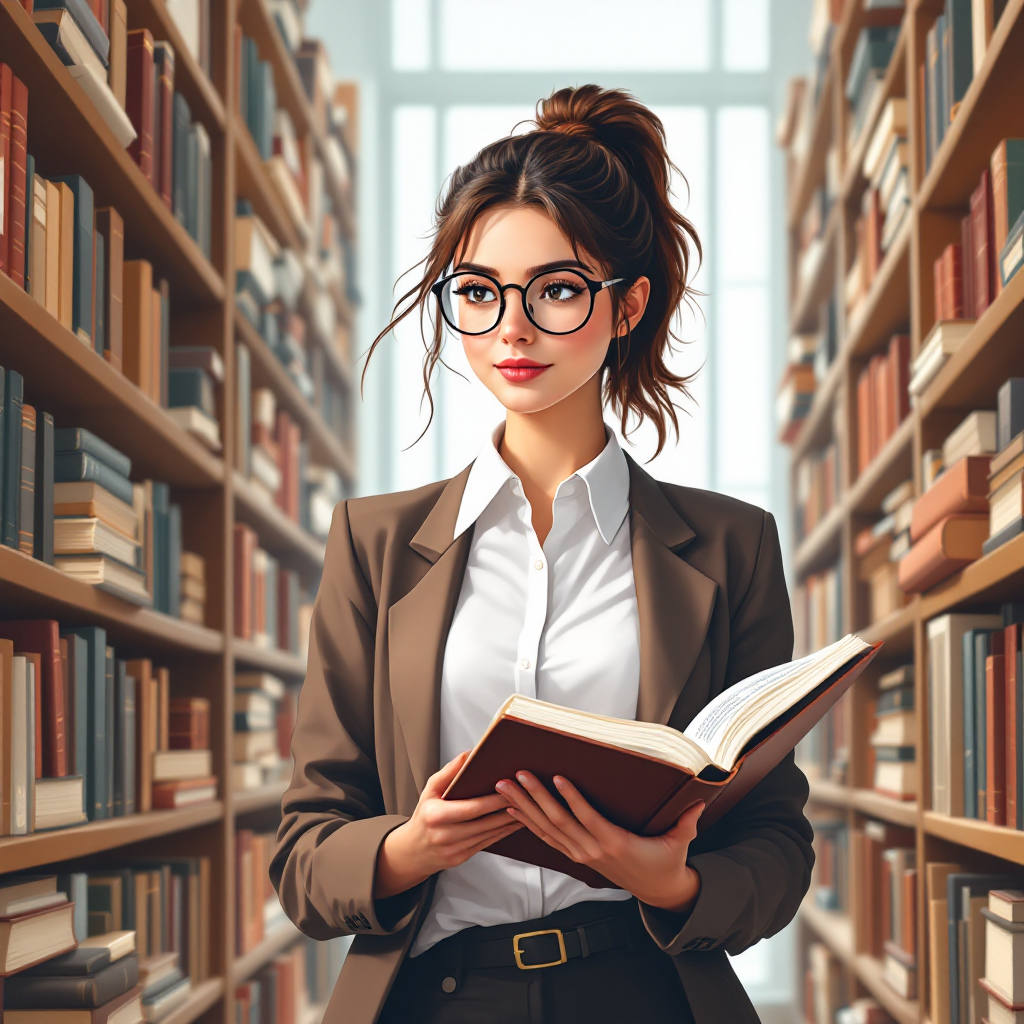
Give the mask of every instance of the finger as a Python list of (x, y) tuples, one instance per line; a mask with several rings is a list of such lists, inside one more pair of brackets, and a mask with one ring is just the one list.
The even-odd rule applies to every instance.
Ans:
[(463, 751), (449, 762), (428, 778), (422, 795), (429, 796), (441, 796), (459, 772), (469, 755), (469, 751)]
[(497, 828), (507, 826), (508, 822), (507, 809), (503, 808), (489, 815), (466, 822), (444, 825), (432, 830), (432, 834), (441, 837), (436, 840), (440, 845), (455, 842), (470, 841)]
[(596, 852), (592, 838), (585, 846), (576, 841), (574, 836), (560, 829), (529, 796), (521, 789), (515, 798), (518, 802), (518, 806), (508, 809), (506, 813), (525, 824), (548, 844), (562, 850), (574, 860), (583, 861)]
[(567, 779), (561, 776), (555, 776), (553, 780), (554, 784), (569, 806), (576, 818), (588, 832), (601, 842), (614, 837), (618, 833), (623, 831), (594, 809), (574, 785)]
[(487, 833), (461, 844), (453, 850), (458, 856), (471, 855), (489, 847), (502, 839), (519, 831), (525, 826), (517, 822), (510, 822), (501, 828), (492, 830)]
[(514, 809), (509, 809), (508, 814), (516, 818), (525, 827), (547, 845), (557, 850), (570, 859), (576, 861), (580, 860), (579, 851), (562, 839), (548, 833), (534, 822), (527, 818), (520, 812)]
[(591, 834), (574, 816), (571, 812), (567, 811), (539, 780), (529, 772), (517, 772), (517, 779), (549, 821), (560, 831), (579, 845), (583, 845)]
[(696, 836), (697, 824), (705, 806), (704, 802), (699, 801), (686, 809), (673, 827), (667, 834), (670, 838), (689, 843)]
[(447, 801), (434, 797), (435, 804), (431, 809), (431, 816), (433, 820), (455, 822), (469, 821), (505, 808), (508, 804), (507, 799), (499, 793), (495, 793), (484, 796), (460, 800)]

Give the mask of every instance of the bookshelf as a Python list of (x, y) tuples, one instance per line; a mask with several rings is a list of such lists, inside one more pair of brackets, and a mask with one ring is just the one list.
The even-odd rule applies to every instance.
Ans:
[[(841, 568), (842, 632), (855, 631), (872, 642), (885, 641), (877, 673), (857, 683), (847, 698), (840, 744), (849, 752), (844, 781), (811, 777), (808, 813), (845, 821), (849, 835), (869, 819), (912, 828), (916, 843), (918, 1000), (904, 1000), (884, 981), (881, 961), (862, 953), (851, 916), (821, 909), (810, 895), (799, 912), (802, 942), (822, 941), (844, 968), (849, 996), (871, 995), (901, 1024), (936, 1020), (931, 1007), (924, 868), (931, 861), (958, 860), (972, 869), (1024, 864), (1024, 832), (974, 819), (947, 816), (929, 809), (930, 781), (926, 623), (944, 612), (989, 610), (1024, 594), (1024, 535), (1016, 538), (872, 623), (864, 583), (857, 581), (855, 537), (880, 517), (881, 499), (905, 479), (912, 479), (917, 497), (923, 492), (921, 458), (925, 450), (937, 447), (972, 409), (994, 409), (997, 389), (1008, 377), (1024, 374), (1024, 273), (1017, 273), (1001, 291), (869, 464), (858, 474), (858, 377), (871, 355), (883, 351), (893, 333), (909, 334), (913, 360), (936, 318), (932, 265), (947, 244), (959, 240), (959, 223), (991, 151), (1002, 138), (1024, 136), (1024, 110), (1008, 98), (1024, 90), (1024, 0), (1008, 0), (970, 85), (926, 173), (922, 81), (926, 38), (945, 6), (941, 0), (907, 0), (890, 60), (864, 116), (863, 128), (851, 141), (851, 111), (843, 92), (857, 40), (869, 17), (865, 0), (846, 0), (833, 27), (825, 65), (819, 69), (817, 102), (805, 114), (799, 146), (792, 148), (794, 132), (787, 138), (787, 220), (790, 242), (790, 330), (795, 336), (820, 330), (819, 309), (831, 296), (836, 302), (836, 355), (818, 380), (806, 417), (791, 444), (794, 495), (800, 461), (834, 441), (838, 451), (839, 498), (803, 538), (794, 537), (790, 559), (791, 585), (801, 586), (808, 576), (838, 564)], [(867, 184), (861, 168), (874, 129), (891, 97), (907, 99), (910, 209), (852, 315), (847, 316), (843, 285), (856, 253), (855, 224)], [(867, 708), (879, 673), (913, 660), (918, 754), (921, 775), (917, 801), (899, 801), (874, 792), (866, 757), (872, 724)], [(801, 226), (819, 187), (826, 188), (830, 149), (836, 154), (830, 208), (817, 231), (819, 250), (803, 264)], [(849, 904), (855, 908), (859, 886), (851, 871)]]
[[(210, 137), (213, 170), (211, 252), (209, 259), (164, 203), (37, 29), (19, 0), (0, 0), (0, 58), (30, 90), (28, 148), (42, 174), (80, 173), (94, 189), (96, 207), (112, 205), (124, 216), (125, 259), (147, 258), (170, 284), (172, 342), (213, 346), (224, 360), (225, 376), (216, 396), (223, 451), (214, 454), (131, 381), (85, 345), (6, 275), (0, 274), (0, 365), (23, 374), (27, 401), (55, 414), (58, 426), (84, 426), (131, 457), (134, 477), (166, 481), (183, 512), (183, 547), (203, 556), (207, 567), (204, 626), (120, 601), (12, 548), (0, 546), (0, 606), (3, 618), (45, 618), (106, 628), (111, 646), (170, 665), (174, 695), (207, 697), (211, 706), (211, 740), (219, 798), (212, 802), (97, 821), (73, 828), (0, 838), (0, 875), (25, 869), (54, 873), (129, 861), (133, 856), (204, 855), (211, 859), (210, 976), (162, 1024), (224, 1024), (235, 1019), (234, 988), (294, 943), (300, 933), (288, 922), (271, 927), (261, 945), (241, 958), (235, 955), (235, 831), (238, 817), (270, 830), (279, 819), (284, 782), (236, 793), (231, 790), (234, 670), (271, 672), (294, 686), (305, 674), (305, 656), (234, 637), (233, 531), (236, 521), (253, 527), (262, 546), (315, 592), (326, 545), (266, 499), (236, 467), (236, 341), (250, 350), (252, 386), (272, 389), (278, 404), (300, 425), (312, 462), (333, 469), (349, 491), (357, 474), (352, 433), (331, 427), (293, 381), (270, 347), (234, 305), (236, 198), (245, 197), (279, 244), (305, 253), (307, 241), (278, 194), (237, 107), (235, 26), (256, 41), (260, 57), (273, 67), (279, 105), (290, 114), (302, 154), (324, 162), (324, 187), (346, 240), (355, 245), (356, 227), (352, 189), (333, 175), (324, 129), (266, 0), (210, 0), (209, 76), (194, 58), (164, 0), (130, 0), (128, 29), (146, 28), (175, 49), (175, 86)], [(328, 290), (339, 329), (337, 344), (312, 332), (307, 344), (320, 350), (327, 375), (351, 409), (356, 385), (347, 338), (355, 312), (345, 291), (334, 282)], [(312, 315), (312, 270), (304, 264), (306, 279), (298, 311)], [(317, 1024), (325, 1006), (308, 1006), (299, 1024)], [(358, 92), (345, 88), (351, 126), (357, 117)]]

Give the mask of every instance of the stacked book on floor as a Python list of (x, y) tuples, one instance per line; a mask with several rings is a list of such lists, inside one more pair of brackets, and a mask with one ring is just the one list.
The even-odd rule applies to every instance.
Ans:
[(979, 819), (1017, 829), (1024, 828), (1024, 742), (1024, 667), (1021, 629), (1024, 618), (1024, 605), (1008, 602), (999, 615), (957, 613), (940, 616), (927, 623), (930, 711), (932, 808), (940, 813)]
[(291, 735), (294, 726), (296, 706), (296, 691), (288, 689), (280, 679), (268, 673), (256, 672), (236, 672), (234, 698), (234, 747), (233, 788), (237, 791), (253, 789), (285, 780), (290, 769), (291, 757), (290, 751)]
[(879, 693), (875, 708), (875, 726), (869, 741), (874, 758), (873, 787), (875, 791), (894, 799), (910, 801), (917, 798), (920, 782), (919, 764), (917, 754), (917, 722), (914, 701), (914, 665), (909, 663), (882, 675), (878, 681)]
[(884, 497), (880, 506), (882, 516), (875, 524), (860, 531), (853, 540), (858, 581), (867, 586), (869, 622), (876, 622), (906, 605), (907, 597), (899, 584), (899, 562), (910, 549), (910, 529), (914, 503), (913, 481), (909, 479), (902, 482)]

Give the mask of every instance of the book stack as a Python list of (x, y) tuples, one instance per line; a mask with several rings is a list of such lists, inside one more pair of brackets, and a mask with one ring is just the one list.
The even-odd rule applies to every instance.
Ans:
[(199, 555), (191, 552), (183, 551), (180, 558), (180, 591), (181, 597), (179, 609), (180, 616), (183, 620), (202, 626), (205, 622), (206, 576), (205, 560)]
[(885, 352), (875, 354), (861, 372), (857, 382), (857, 452), (858, 474), (863, 473), (884, 447), (910, 412), (909, 398), (910, 338), (906, 335), (893, 335)]
[(119, 143), (126, 147), (136, 139), (136, 132), (124, 109), (127, 55), (126, 42), (127, 9), (123, 0), (115, 0), (111, 3), (90, 4), (82, 0), (42, 0), (27, 6), (40, 32), (84, 91)]
[(56, 876), (7, 878), (0, 882), (0, 982), (6, 1015), (7, 999), (13, 983), (2, 980), (75, 948), (74, 906), (63, 891), (58, 891)]
[(991, 458), (996, 449), (996, 412), (987, 410), (978, 410), (970, 414), (946, 439), (943, 445), (941, 459), (945, 469), (915, 503), (911, 524), (912, 547), (899, 565), (899, 584), (906, 593), (924, 592), (983, 555), (983, 543), (989, 537), (988, 484)]
[[(1024, 894), (1021, 889), (995, 889), (988, 892), (988, 904), (980, 909), (984, 924), (984, 975), (978, 983), (987, 998), (987, 1019), (990, 1024), (1018, 1024), (1024, 1011)], [(986, 1006), (986, 1002), (978, 1000), (981, 1006)]]
[(912, 800), (917, 798), (920, 782), (917, 754), (917, 725), (914, 698), (914, 666), (907, 664), (884, 674), (879, 679), (879, 694), (875, 709), (875, 726), (869, 742), (874, 754), (873, 788), (878, 792), (893, 799)]
[(975, 322), (972, 318), (958, 320), (937, 320), (922, 343), (919, 353), (913, 360), (908, 388), (913, 405), (950, 358), (961, 346), (970, 334)]
[(842, 635), (842, 566), (838, 566), (809, 576), (793, 592), (793, 615), (796, 638), (795, 649), (798, 654), (812, 652), (838, 640)]
[(823, 910), (847, 912), (849, 907), (848, 864), (848, 834), (845, 820), (835, 819), (815, 819), (813, 823), (815, 860), (812, 882), (815, 904)]
[(818, 383), (813, 364), (809, 362), (791, 362), (787, 367), (780, 383), (776, 401), (776, 419), (778, 426), (778, 438), (780, 443), (791, 444), (796, 438), (803, 423), (810, 411)]
[(277, 560), (260, 547), (257, 534), (244, 523), (236, 523), (234, 529), (234, 586), (235, 594), (234, 617), (234, 635), (259, 645), (299, 653), (299, 615), (303, 603), (299, 578), (295, 571), (282, 568)]
[(805, 538), (839, 501), (838, 450), (833, 442), (824, 448), (810, 453), (798, 463), (796, 475), (795, 504), (796, 518), (795, 529), (797, 538)]
[(905, 480), (887, 494), (881, 502), (882, 519), (858, 533), (854, 540), (858, 580), (868, 587), (869, 622), (876, 622), (904, 606), (908, 600), (898, 581), (899, 562), (910, 549), (910, 531), (914, 502), (913, 480)]
[(234, 698), (234, 750), (233, 783), (236, 790), (254, 789), (285, 778), (290, 757), (291, 732), (294, 725), (294, 695), (280, 679), (267, 673), (236, 672)]
[(974, 818), (1018, 829), (1024, 828), (1024, 761), (1020, 739), (1024, 724), (1024, 713), (1021, 626), (1024, 610), (1018, 603), (1006, 603), (999, 615), (954, 613), (933, 619), (927, 625), (932, 755), (932, 807), (941, 813)]
[(134, 490), (129, 478), (131, 463), (129, 458), (85, 428), (62, 428), (54, 431), (54, 564), (68, 574), (134, 603), (150, 605), (152, 598), (142, 560), (142, 545), (139, 540), (139, 517), (134, 505)]
[(905, 98), (895, 97), (888, 100), (879, 117), (862, 162), (862, 172), (877, 197), (877, 205), (882, 221), (879, 243), (883, 254), (888, 251), (906, 218), (910, 208), (909, 161), (907, 118), (907, 102)]
[(278, 920), (284, 918), (284, 913), (269, 877), (269, 866), (276, 844), (276, 834), (272, 832), (257, 833), (250, 829), (237, 829), (235, 836), (235, 867), (236, 905), (235, 952), (239, 957), (252, 950), (263, 940), (266, 930)]
[(818, 941), (808, 946), (804, 996), (804, 1019), (810, 1024), (835, 1024), (837, 1012), (848, 1003), (848, 988), (845, 967), (827, 946)]
[(307, 942), (300, 941), (286, 952), (277, 956), (252, 979), (235, 989), (236, 1020), (242, 1024), (301, 1024), (310, 1012), (311, 999), (310, 976), (310, 962), (313, 955)]
[(223, 359), (215, 348), (204, 346), (172, 346), (168, 352), (168, 412), (182, 428), (195, 436), (212, 451), (219, 452), (221, 448), (220, 426), (217, 416), (217, 388), (225, 382), (225, 369)]
[(903, 12), (903, 4), (866, 4), (865, 15), (866, 27), (861, 30), (855, 45), (845, 85), (845, 94), (851, 114), (847, 146), (851, 147), (867, 124), (869, 113), (876, 95), (881, 87), (898, 38)]
[(1024, 378), (1010, 378), (999, 388), (997, 404), (996, 454), (990, 460), (988, 486), (989, 536), (982, 546), (984, 554), (989, 554), (1024, 531)]
[(163, 719), (166, 715), (167, 745), (158, 745), (154, 760), (153, 806), (159, 809), (175, 808), (212, 800), (216, 798), (217, 778), (211, 775), (212, 757), (210, 749), (210, 702), (204, 697), (167, 697), (167, 703), (163, 704), (165, 694), (158, 691), (162, 703), (158, 707), (158, 725), (161, 731), (165, 728)]
[(281, 253), (281, 248), (272, 234), (253, 211), (251, 202), (239, 198), (235, 220), (235, 305), (258, 332), (262, 327), (262, 308), (273, 300), (277, 291), (274, 265)]

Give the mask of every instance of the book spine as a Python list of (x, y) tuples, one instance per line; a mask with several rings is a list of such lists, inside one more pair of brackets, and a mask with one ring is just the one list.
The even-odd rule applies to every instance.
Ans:
[(34, 551), (35, 499), (36, 429), (36, 409), (25, 403), (22, 410), (22, 444), (20, 474), (20, 484), (18, 548), (24, 554), (32, 558)]
[(125, 109), (138, 135), (129, 147), (129, 153), (149, 182), (153, 184), (153, 138), (154, 116), (153, 73), (154, 45), (153, 38), (148, 29), (138, 29), (127, 32), (126, 100)]
[(59, 247), (58, 312), (58, 318), (61, 324), (70, 331), (73, 330), (74, 314), (74, 261), (75, 201), (73, 190), (64, 182), (55, 182), (59, 195), (58, 243)]
[[(996, 147), (990, 158), (990, 174), (992, 194), (993, 227), (992, 242), (995, 253), (1000, 253), (1005, 245), (1010, 226), (1007, 189), (1007, 140), (1002, 140)], [(995, 278), (995, 291), (997, 295), (1001, 289), (1000, 275), (996, 273)]]
[(110, 9), (110, 41), (108, 79), (109, 86), (121, 108), (125, 109), (127, 98), (127, 7), (126, 0), (111, 0)]
[(13, 82), (13, 75), (10, 67), (0, 62), (0, 271), (8, 273), (8, 260), (10, 229), (10, 204), (8, 200), (10, 188), (11, 153), (11, 122)]
[(15, 284), (24, 289), (25, 283), (27, 151), (28, 88), (18, 77), (12, 77), (12, 94), (10, 140), (10, 162), (9, 185), (5, 210), (9, 204), (7, 274)]
[(973, 318), (975, 307), (974, 268), (974, 261), (973, 257), (974, 249), (971, 214), (969, 214), (961, 219), (961, 244), (963, 281), (962, 286), (962, 297), (964, 314), (965, 318)]
[(123, 325), (124, 231), (122, 218), (113, 207), (105, 207), (96, 210), (97, 231), (104, 237), (103, 301), (105, 309), (105, 326), (103, 350), (104, 358), (118, 371), (122, 371), (123, 345)]
[(180, 506), (173, 504), (169, 508), (168, 520), (167, 585), (168, 592), (167, 613), (175, 617), (180, 617), (181, 560), (182, 544), (182, 519)]
[(35, 161), (33, 155), (26, 154), (25, 211), (25, 251), (24, 262), (25, 266), (24, 281), (24, 289), (29, 295), (33, 295), (32, 273), (33, 269), (33, 256), (34, 194)]
[(4, 545), (14, 548), (18, 548), (20, 501), (20, 481), (22, 432), (23, 380), (20, 374), (8, 369), (4, 380), (3, 439), (3, 467), (2, 534), (0, 540)]
[(137, 682), (134, 677), (125, 674), (123, 700), (121, 707), (123, 726), (121, 738), (123, 773), (122, 789), (125, 815), (135, 814), (136, 808), (136, 743), (137, 717), (136, 712), (137, 690)]
[(173, 180), (173, 151), (174, 131), (173, 108), (175, 71), (173, 51), (167, 43), (157, 43), (155, 47), (158, 92), (154, 103), (159, 106), (159, 119), (160, 137), (157, 149), (159, 156), (159, 166), (153, 182), (167, 208), (173, 210), (172, 184)]
[(1015, 624), (1004, 628), (1004, 659), (1003, 663), (1005, 708), (1001, 726), (1005, 731), (1004, 747), (1005, 751), (1005, 823), (1012, 828), (1016, 828), (1019, 815), (1018, 807), (1019, 797), (1017, 770), (1018, 749), (1017, 732), (1020, 710), (1018, 704), (1017, 655), (1017, 641), (1020, 634), (1020, 626)]
[(188, 171), (188, 160), (187, 141), (189, 128), (191, 121), (191, 113), (188, 103), (180, 93), (175, 93), (173, 99), (173, 169), (172, 210), (178, 222), (186, 226), (188, 197), (187, 191)]
[(107, 266), (106, 251), (106, 237), (97, 227), (94, 231), (93, 268), (93, 347), (95, 352), (102, 357), (107, 345), (106, 337), (107, 333), (106, 286), (105, 278)]
[(105, 682), (104, 693), (105, 743), (104, 758), (101, 763), (104, 777), (103, 782), (103, 796), (104, 818), (108, 819), (114, 816), (114, 795), (117, 728), (116, 702), (117, 698), (116, 686), (114, 649), (108, 645), (104, 650), (104, 661), (103, 665)]
[(170, 329), (170, 311), (169, 282), (165, 279), (161, 279), (158, 288), (159, 298), (159, 346), (158, 379), (155, 383), (154, 392), (154, 397), (163, 408), (168, 407)]
[(55, 479), (58, 483), (78, 480), (95, 482), (121, 500), (130, 504), (132, 500), (132, 485), (126, 478), (93, 456), (83, 453), (63, 453), (55, 456)]
[(29, 217), (29, 236), (31, 240), (30, 250), (27, 258), (31, 273), (28, 289), (33, 298), (42, 305), (46, 305), (46, 280), (47, 266), (46, 229), (47, 209), (46, 203), (47, 193), (47, 183), (33, 172), (33, 178), (29, 193), (28, 201), (32, 211)]
[(1005, 768), (1006, 760), (1005, 728), (999, 713), (1005, 706), (1005, 690), (1004, 659), (1002, 654), (992, 654), (987, 657), (985, 665), (986, 691), (986, 763), (987, 786), (986, 819), (990, 824), (1001, 825), (1006, 824), (1006, 781)]
[(973, 270), (974, 304), (973, 318), (977, 319), (985, 312), (991, 300), (991, 282), (989, 272), (986, 185), (986, 175), (971, 196), (971, 232), (974, 248)]
[(54, 438), (56, 455), (83, 454), (93, 457), (117, 474), (127, 479), (131, 471), (131, 460), (126, 456), (92, 432), (82, 428), (62, 428), (56, 431)]
[(234, 627), (234, 635), (245, 640), (252, 640), (252, 586), (251, 571), (253, 536), (251, 529), (244, 524), (238, 523), (234, 526), (234, 608), (235, 612)]
[(33, 554), (35, 558), (47, 564), (53, 564), (54, 552), (54, 453), (53, 445), (54, 429), (52, 415), (44, 412), (37, 417), (35, 478), (36, 498), (34, 511)]
[(92, 346), (94, 274), (93, 266), (94, 248), (93, 234), (94, 214), (94, 200), (92, 188), (78, 175), (54, 178), (71, 189), (74, 199), (74, 219), (72, 227), (72, 276), (71, 328), (83, 342)]
[(151, 390), (152, 366), (152, 265), (146, 260), (131, 260), (123, 263), (123, 373), (145, 393), (149, 394)]
[(963, 634), (961, 641), (963, 708), (962, 726), (963, 730), (964, 776), (964, 816), (968, 818), (977, 818), (978, 784), (978, 765), (976, 745), (977, 732), (975, 719), (976, 701), (974, 670), (974, 631), (968, 630)]

